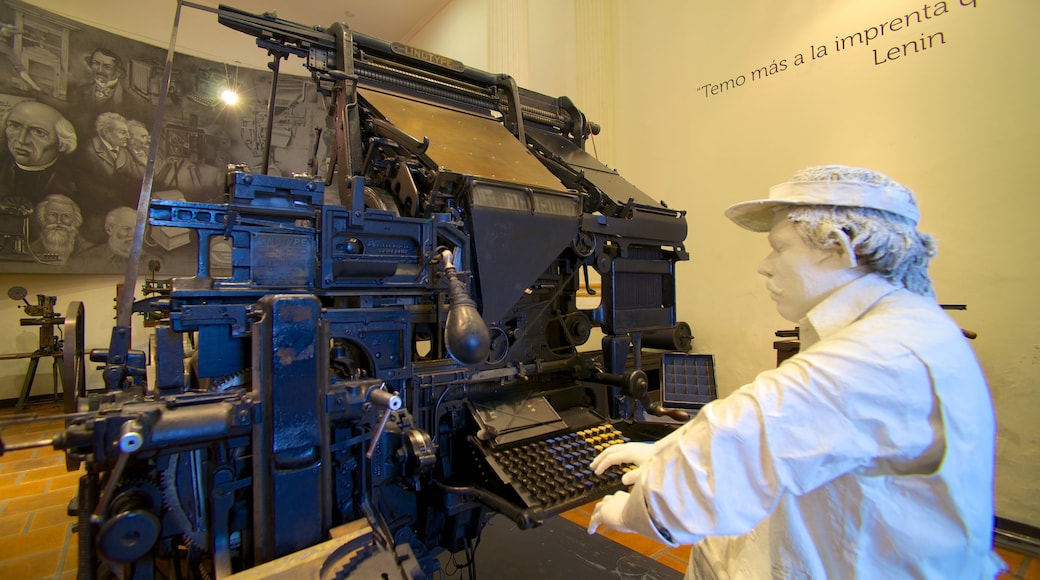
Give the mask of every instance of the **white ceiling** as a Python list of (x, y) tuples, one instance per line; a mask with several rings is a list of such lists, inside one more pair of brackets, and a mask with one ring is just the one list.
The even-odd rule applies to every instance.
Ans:
[[(406, 42), (452, 0), (221, 0), (222, 4), (256, 14), (275, 12), (279, 18), (307, 25), (318, 25), (326, 27), (335, 22), (344, 22), (353, 30), (388, 41)], [(205, 4), (216, 5), (217, 0), (207, 0)]]

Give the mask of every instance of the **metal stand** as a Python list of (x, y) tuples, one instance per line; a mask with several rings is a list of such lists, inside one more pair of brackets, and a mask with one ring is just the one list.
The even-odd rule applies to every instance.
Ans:
[[(24, 311), (32, 317), (19, 320), (22, 326), (40, 326), (38, 348), (30, 353), (19, 353), (0, 355), (0, 360), (30, 358), (15, 411), (21, 413), (26, 406), (41, 358), (52, 357), (53, 388), (54, 400), (58, 401), (59, 383), (62, 387), (66, 412), (75, 411), (75, 397), (85, 395), (84, 352), (82, 346), (83, 324), (83, 305), (78, 302), (71, 302), (72, 319), (68, 321), (59, 313), (54, 312), (57, 298), (53, 296), (37, 295), (37, 304), (31, 304), (25, 299), (26, 289), (15, 286), (8, 291), (9, 298), (25, 301)], [(72, 334), (68, 345), (55, 334), (55, 325), (65, 325), (65, 329)]]
[[(22, 412), (27, 402), (35, 377), (36, 372), (38, 367), (39, 359), (49, 356), (53, 357), (52, 367), (53, 377), (53, 393), (55, 402), (58, 402), (58, 386), (61, 379), (61, 363), (63, 354), (60, 350), (56, 352), (41, 348), (27, 355), (30, 359), (18, 401), (16, 407), (16, 412)], [(19, 358), (24, 355), (18, 355)]]

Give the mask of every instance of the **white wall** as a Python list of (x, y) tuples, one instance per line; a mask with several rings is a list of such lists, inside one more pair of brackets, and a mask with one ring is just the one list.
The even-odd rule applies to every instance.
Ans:
[[(170, 44), (177, 4), (176, 0), (94, 0), (87, 2), (80, 0), (22, 0), (27, 3), (97, 28), (166, 49)], [(265, 52), (257, 48), (253, 37), (237, 33), (219, 24), (215, 13), (186, 6), (181, 9), (176, 44), (178, 52), (229, 64), (240, 64), (254, 68), (265, 68), (268, 60)], [(256, 12), (264, 11), (263, 3), (246, 0), (248, 7), (232, 2), (228, 5)], [(216, 6), (217, 2), (202, 0), (195, 4)]]
[(487, 70), (488, 52), (488, 0), (452, 0), (432, 19), (430, 23), (409, 40), (409, 44), (426, 49), (441, 55), (460, 60), (467, 66), (483, 70)]

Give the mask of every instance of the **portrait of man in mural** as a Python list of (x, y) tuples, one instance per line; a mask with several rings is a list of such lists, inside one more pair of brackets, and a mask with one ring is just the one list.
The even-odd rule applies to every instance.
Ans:
[(152, 115), (151, 107), (139, 96), (125, 86), (124, 80), (127, 75), (127, 66), (123, 58), (114, 51), (106, 47), (97, 47), (85, 59), (85, 63), (90, 72), (90, 81), (69, 91), (69, 101), (76, 104), (76, 117), (74, 121), (81, 130), (89, 126), (101, 113), (112, 112), (119, 113), (125, 117), (140, 120), (150, 119)]
[[(118, 207), (108, 212), (104, 220), (104, 227), (107, 237), (107, 242), (97, 245), (78, 254), (70, 264), (81, 270), (102, 273), (122, 273), (126, 271), (128, 258), (131, 250), (137, 211), (129, 207)], [(142, 250), (140, 263), (145, 265), (158, 259), (149, 252)]]
[(29, 100), (16, 103), (3, 118), (6, 146), (0, 156), (0, 196), (20, 196), (38, 202), (44, 195), (55, 193), (70, 195), (75, 193), (76, 188), (67, 164), (67, 156), (77, 149), (77, 134), (72, 124), (56, 109), (46, 104)]
[(111, 177), (118, 173), (127, 172), (130, 161), (130, 155), (127, 149), (130, 136), (127, 121), (122, 115), (112, 112), (100, 113), (95, 122), (95, 135), (90, 141), (89, 153), (85, 158), (89, 161), (91, 166), (98, 174)]
[(83, 221), (82, 213), (77, 203), (70, 198), (60, 194), (51, 194), (38, 204), (34, 215), (39, 227), (37, 236), (30, 245), (31, 253), (37, 262), (53, 265), (65, 265), (69, 259), (92, 245), (79, 234)]
[(132, 119), (127, 121), (128, 135), (128, 139), (127, 150), (129, 154), (129, 162), (127, 166), (127, 171), (134, 177), (138, 179), (143, 178), (147, 164), (151, 139), (149, 131), (145, 124), (137, 120)]

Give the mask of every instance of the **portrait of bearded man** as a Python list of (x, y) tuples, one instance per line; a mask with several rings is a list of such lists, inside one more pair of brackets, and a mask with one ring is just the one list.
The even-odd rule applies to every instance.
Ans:
[(65, 265), (71, 257), (93, 245), (81, 237), (79, 232), (83, 222), (83, 217), (78, 204), (66, 196), (52, 193), (36, 206), (35, 216), (38, 226), (38, 236), (30, 244), (31, 253), (38, 262), (55, 265)]

